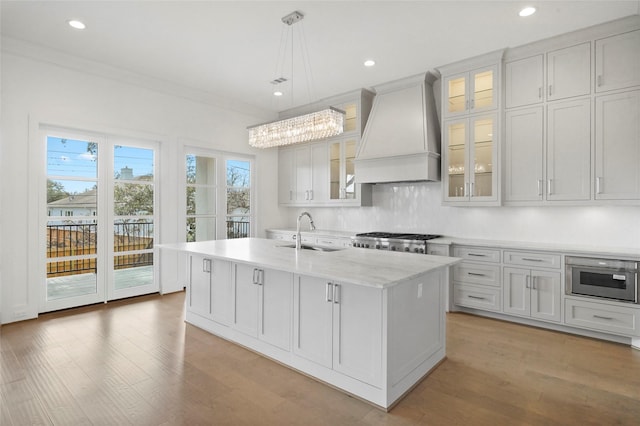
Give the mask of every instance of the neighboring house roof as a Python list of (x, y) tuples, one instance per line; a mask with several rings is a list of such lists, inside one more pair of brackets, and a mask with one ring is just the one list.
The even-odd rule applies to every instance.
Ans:
[(50, 208), (96, 208), (97, 189), (92, 189), (87, 191), (80, 194), (75, 194), (49, 203), (46, 205)]

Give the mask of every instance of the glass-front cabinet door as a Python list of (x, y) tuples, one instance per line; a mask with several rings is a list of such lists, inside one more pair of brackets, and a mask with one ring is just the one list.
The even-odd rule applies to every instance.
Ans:
[(445, 116), (449, 117), (474, 113), (491, 110), (497, 108), (497, 66), (493, 66), (474, 70), (466, 73), (454, 75), (446, 78), (444, 87), (445, 93)]
[(495, 201), (497, 197), (497, 179), (494, 169), (497, 159), (497, 155), (495, 139), (496, 129), (496, 114), (486, 115), (457, 120), (451, 120), (445, 123), (444, 134), (444, 141), (446, 145), (444, 171), (444, 201), (458, 202)]
[(330, 200), (353, 200), (357, 199), (357, 194), (355, 180), (355, 169), (354, 162), (356, 153), (357, 143), (356, 139), (346, 139), (329, 143), (330, 175)]

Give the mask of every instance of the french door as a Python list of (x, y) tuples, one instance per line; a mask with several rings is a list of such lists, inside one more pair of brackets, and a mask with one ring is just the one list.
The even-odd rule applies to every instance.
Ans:
[(153, 253), (156, 219), (155, 209), (157, 194), (155, 166), (156, 147), (154, 143), (119, 139), (102, 135), (84, 134), (44, 129), (43, 133), (46, 147), (46, 207), (40, 235), (44, 242), (39, 246), (45, 251), (41, 311), (44, 312), (157, 292), (158, 286), (154, 270)]

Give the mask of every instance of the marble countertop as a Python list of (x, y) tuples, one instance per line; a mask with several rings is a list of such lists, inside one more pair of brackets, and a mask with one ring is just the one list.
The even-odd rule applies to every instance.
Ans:
[(295, 250), (295, 248), (283, 247), (289, 244), (275, 240), (256, 238), (245, 238), (241, 239), (217, 240), (198, 242), (156, 245), (161, 249), (170, 249), (200, 254), (226, 260), (316, 277), (338, 282), (382, 288), (392, 286), (402, 281), (410, 279), (435, 269), (452, 265), (459, 262), (459, 258), (373, 250), (357, 248), (349, 248), (328, 252), (309, 250)]
[[(460, 245), (480, 247), (490, 247), (519, 250), (550, 251), (568, 255), (600, 256), (605, 257), (628, 258), (640, 259), (640, 248), (628, 247), (612, 247), (595, 244), (591, 245), (582, 244), (548, 243), (507, 240), (473, 239), (445, 236), (430, 240), (427, 242), (433, 244), (454, 245)], [(350, 237), (355, 235), (355, 232), (345, 231), (321, 230), (310, 231), (306, 230), (300, 232), (306, 236), (311, 235), (333, 237)], [(295, 228), (276, 228), (268, 231), (283, 232), (290, 232), (295, 233)]]

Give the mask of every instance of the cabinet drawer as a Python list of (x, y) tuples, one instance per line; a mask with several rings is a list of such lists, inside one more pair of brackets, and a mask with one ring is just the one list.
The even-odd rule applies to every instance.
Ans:
[(620, 307), (593, 302), (569, 299), (565, 299), (565, 323), (574, 326), (621, 335), (630, 336), (636, 336), (640, 335), (640, 308)]
[(501, 293), (499, 289), (490, 288), (478, 286), (454, 284), (454, 304), (462, 306), (494, 311), (501, 311)]
[(449, 245), (435, 244), (429, 244), (428, 242), (427, 247), (427, 254), (432, 255), (449, 256)]
[(496, 265), (486, 265), (467, 262), (463, 262), (453, 267), (453, 277), (454, 281), (465, 283), (496, 287), (500, 287), (500, 267)]
[(318, 237), (315, 242), (318, 246), (327, 247), (349, 247), (351, 240), (346, 238)]
[(504, 253), (504, 264), (518, 265), (532, 267), (539, 267), (559, 269), (561, 266), (561, 256), (557, 254), (538, 253), (530, 252), (506, 251)]
[(453, 256), (475, 261), (487, 262), (500, 263), (500, 250), (496, 249), (479, 248), (469, 247), (454, 247)]

